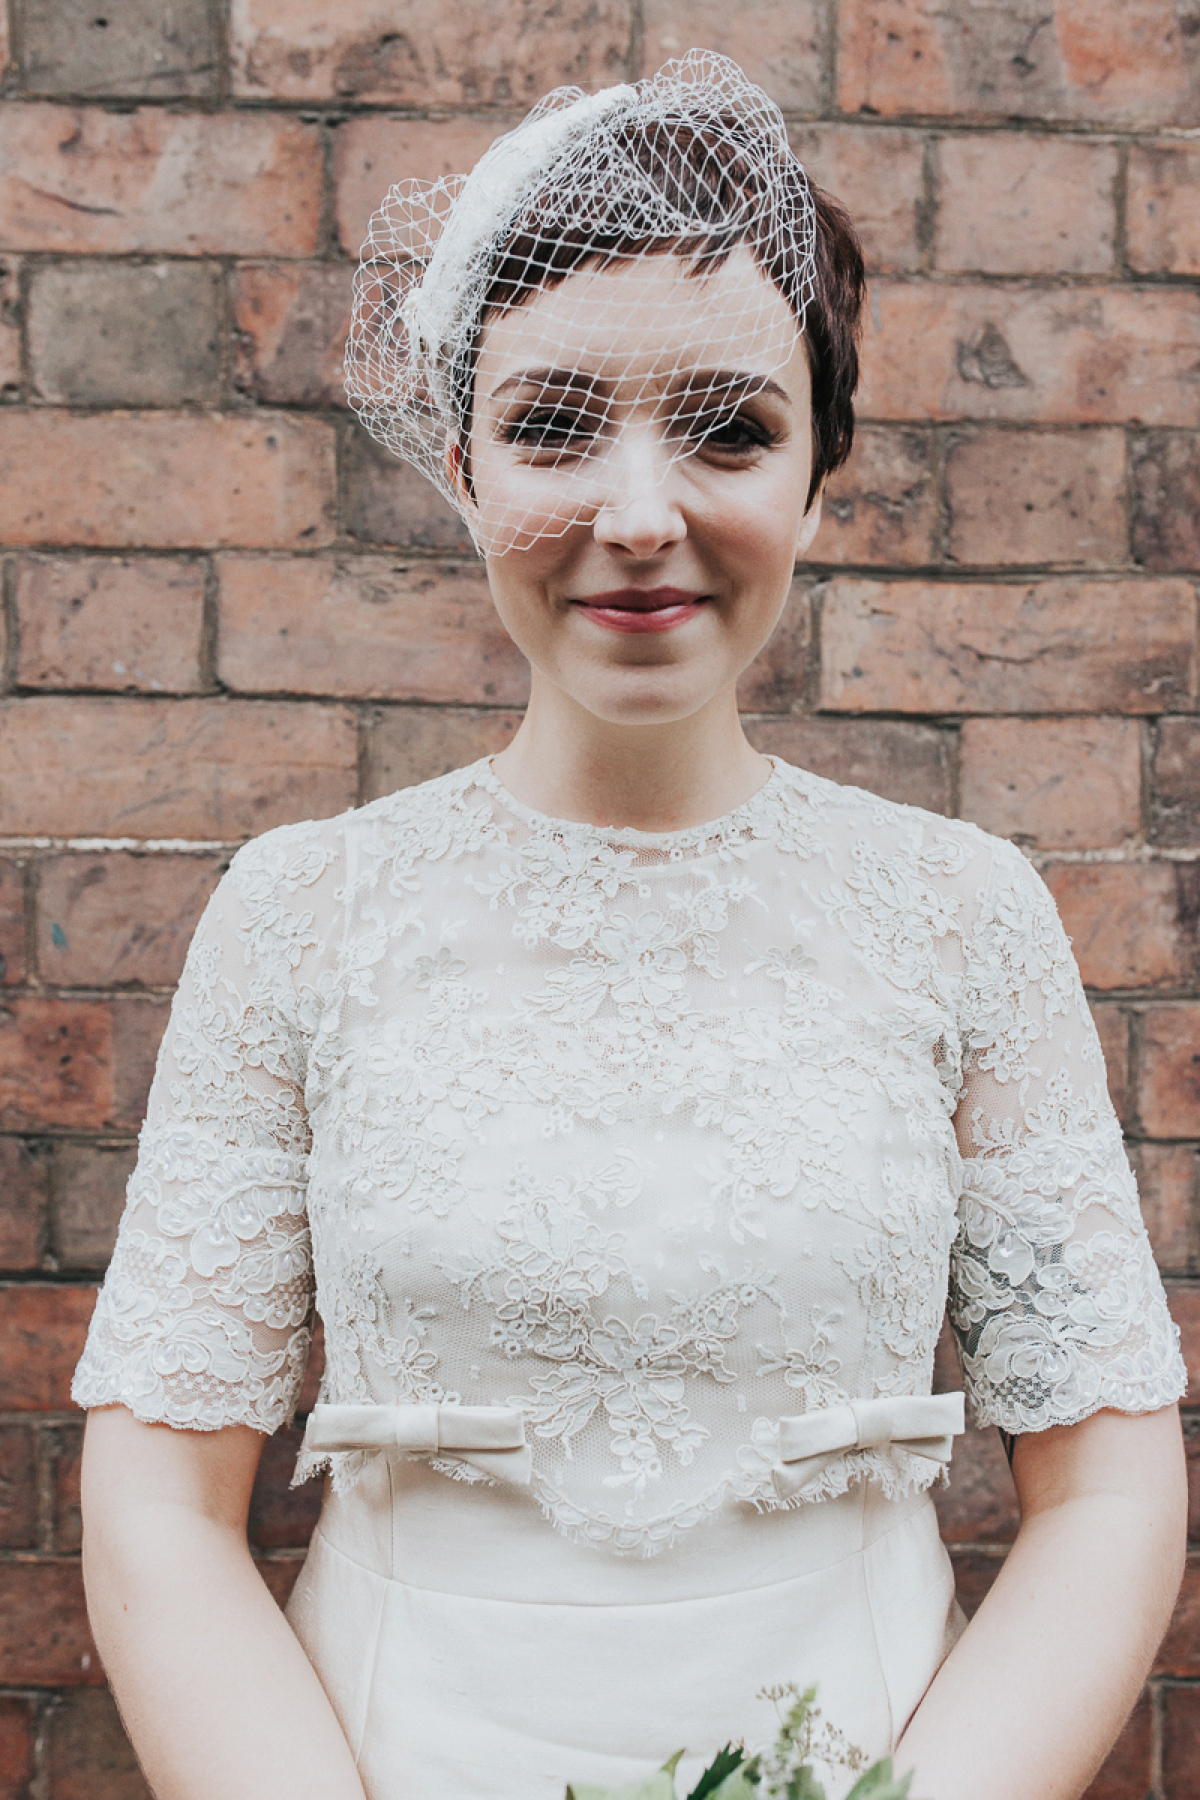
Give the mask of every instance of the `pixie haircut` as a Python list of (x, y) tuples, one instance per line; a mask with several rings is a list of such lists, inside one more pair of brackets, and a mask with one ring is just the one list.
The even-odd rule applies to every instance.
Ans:
[[(492, 528), (480, 515), (488, 500), (472, 492), (469, 453), (477, 362), (488, 324), (580, 272), (609, 269), (665, 254), (680, 259), (689, 278), (704, 279), (743, 247), (791, 312), (791, 326), (783, 329), (769, 293), (755, 285), (739, 312), (772, 370), (784, 366), (802, 337), (810, 370), (813, 450), (807, 505), (851, 451), (864, 273), (859, 241), (844, 210), (812, 184), (790, 147), (779, 108), (728, 59), (696, 50), (643, 81), (588, 97), (576, 89), (557, 90), (484, 156), (469, 177), (394, 186), (373, 219), (358, 270), (346, 368), (350, 401), (373, 436), (428, 475), (486, 546)], [(598, 458), (577, 458), (573, 502), (550, 524), (539, 518), (534, 535), (557, 535), (596, 502)], [(563, 361), (570, 351), (548, 334), (537, 360), (560, 395), (564, 376), (582, 382)], [(689, 340), (675, 373), (704, 364), (704, 337)], [(505, 532), (519, 537), (523, 521), (507, 519)]]

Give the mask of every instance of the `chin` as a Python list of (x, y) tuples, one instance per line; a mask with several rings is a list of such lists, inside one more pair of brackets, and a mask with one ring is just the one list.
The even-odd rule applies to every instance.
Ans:
[(715, 696), (708, 688), (664, 678), (665, 671), (645, 671), (632, 678), (574, 693), (576, 701), (596, 717), (607, 723), (640, 726), (677, 723), (701, 710)]

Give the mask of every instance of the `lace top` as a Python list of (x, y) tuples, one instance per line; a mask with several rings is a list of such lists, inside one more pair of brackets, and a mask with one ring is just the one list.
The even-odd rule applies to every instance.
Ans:
[[(894, 1445), (846, 1455), (798, 1500), (778, 1501), (770, 1480), (779, 1417), (853, 1398), (927, 1393), (946, 1298), (977, 1420), (1019, 1433), (1078, 1420), (1099, 1408), (1154, 1410), (1181, 1396), (1187, 1378), (1145, 1232), (1082, 985), (1050, 895), (1020, 851), (976, 828), (831, 783), (778, 761), (756, 797), (710, 826), (664, 834), (600, 828), (534, 814), (507, 794), (485, 761), (333, 819), (273, 829), (238, 852), (197, 929), (160, 1054), (126, 1209), (73, 1390), (82, 1407), (121, 1401), (141, 1419), (207, 1430), (238, 1421), (270, 1433), (293, 1413), (317, 1307), (326, 1329), (325, 1401), (445, 1401), (520, 1407), (534, 1453), (533, 1493), (556, 1529), (616, 1552), (654, 1553), (721, 1506), (803, 1504), (870, 1476), (894, 1494), (934, 1480), (936, 1467)], [(364, 1453), (334, 1456), (336, 1482), (352, 1481)], [(465, 1479), (487, 1479), (448, 1456), (434, 1466)]]

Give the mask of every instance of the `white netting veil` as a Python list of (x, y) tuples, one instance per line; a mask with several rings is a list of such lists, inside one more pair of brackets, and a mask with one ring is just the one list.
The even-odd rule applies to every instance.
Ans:
[(816, 215), (813, 197), (777, 106), (728, 59), (695, 49), (644, 80), (589, 95), (574, 87), (557, 88), (486, 152), (469, 175), (395, 184), (372, 219), (357, 271), (345, 367), (349, 400), (372, 437), (419, 469), (463, 516), (478, 546), (493, 551), (558, 535), (615, 500), (623, 483), (654, 481), (699, 449), (718, 459), (746, 453), (757, 428), (738, 411), (794, 355), (815, 284)]

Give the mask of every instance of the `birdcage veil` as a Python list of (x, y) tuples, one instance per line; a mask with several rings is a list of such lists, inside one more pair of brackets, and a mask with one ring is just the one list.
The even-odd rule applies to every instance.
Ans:
[[(653, 404), (665, 419), (655, 477), (696, 449), (697, 429), (668, 429), (672, 386), (703, 367), (736, 323), (762, 377), (778, 371), (793, 354), (815, 286), (816, 212), (807, 177), (792, 151), (779, 107), (729, 59), (696, 49), (643, 80), (590, 95), (575, 87), (557, 88), (486, 152), (471, 172), (430, 183), (404, 179), (391, 188), (370, 223), (357, 272), (345, 365), (347, 394), (364, 427), (387, 449), (417, 467), (462, 515), (481, 549), (557, 535), (607, 501), (606, 470), (621, 419)], [(530, 504), (511, 494), (497, 501), (474, 484), (470, 456), (477, 365), (489, 322), (561, 287), (572, 274), (628, 269), (668, 251), (690, 283), (682, 309), (675, 294), (648, 301), (645, 284), (608, 282), (598, 297), (575, 282), (572, 302), (540, 307), (524, 336), (525, 362), (537, 376), (519, 398), (515, 440), (531, 467), (553, 483)], [(619, 333), (648, 347), (610, 393), (589, 353), (591, 328), (597, 343)], [(719, 308), (704, 304), (704, 281), (738, 255), (748, 275), (734, 287), (726, 280)], [(721, 397), (712, 395), (703, 418), (720, 420)]]

